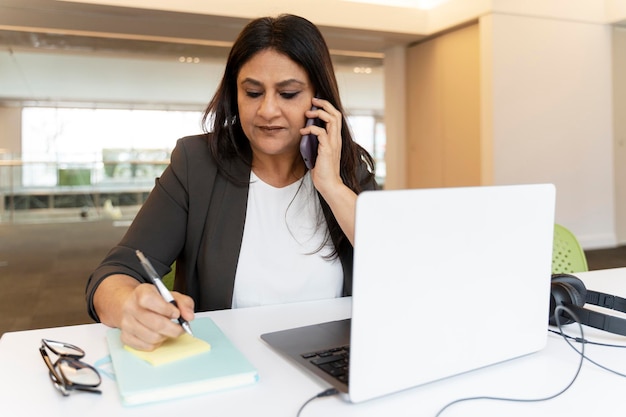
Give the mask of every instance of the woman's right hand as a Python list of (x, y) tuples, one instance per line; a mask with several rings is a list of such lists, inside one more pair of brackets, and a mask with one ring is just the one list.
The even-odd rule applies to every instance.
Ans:
[(178, 305), (178, 308), (164, 300), (153, 284), (140, 283), (130, 276), (122, 275), (111, 275), (102, 282), (94, 295), (94, 305), (101, 322), (112, 327), (118, 327), (121, 331), (121, 340), (124, 344), (139, 350), (150, 351), (158, 347), (168, 338), (175, 338), (181, 335), (184, 331), (178, 322), (174, 321), (181, 315), (187, 321), (193, 320), (194, 314), (194, 302), (190, 297), (176, 292), (172, 293)]

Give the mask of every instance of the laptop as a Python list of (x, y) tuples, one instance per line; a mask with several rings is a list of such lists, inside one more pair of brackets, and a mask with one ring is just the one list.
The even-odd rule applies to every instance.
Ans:
[(525, 184), (519, 185), (373, 191), (359, 194), (356, 207), (352, 308), (351, 319), (262, 334), (261, 338), (274, 349), (320, 377), (347, 395), (351, 402), (360, 402), (457, 375), (539, 351), (547, 344), (555, 201), (555, 187), (550, 184)]

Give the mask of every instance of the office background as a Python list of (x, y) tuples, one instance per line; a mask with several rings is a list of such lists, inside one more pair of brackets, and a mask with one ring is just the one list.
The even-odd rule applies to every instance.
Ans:
[[(336, 58), (346, 63), (339, 77), (348, 110), (373, 112), (384, 117), (386, 129), (387, 188), (542, 182), (554, 182), (558, 188), (557, 221), (573, 230), (586, 248), (610, 247), (626, 241), (626, 122), (622, 116), (626, 100), (626, 0), (532, 0), (521, 2), (506, 0), (450, 0), (430, 9), (375, 5), (341, 0), (306, 2), (185, 1), (95, 0), (71, 1), (39, 0), (1, 0), (0, 29), (73, 36), (119, 42), (128, 48), (159, 44), (211, 48), (215, 58), (187, 67), (137, 49), (125, 53), (91, 52), (86, 44), (82, 52), (4, 45), (0, 53), (0, 149), (20, 154), (20, 109), (25, 105), (124, 105), (140, 107), (201, 108), (210, 97), (221, 70), (225, 50), (244, 23), (254, 16), (290, 12), (302, 14), (322, 27)], [(367, 78), (349, 71), (357, 60), (382, 64)]]
[[(383, 118), (386, 131), (386, 188), (403, 188), (549, 182), (557, 185), (557, 221), (573, 230), (587, 250), (618, 247), (626, 242), (626, 69), (626, 0), (449, 0), (431, 8), (369, 4), (340, 0), (250, 2), (246, 1), (42, 0), (0, 0), (0, 147), (5, 156), (22, 153), (22, 110), (29, 106), (179, 110), (202, 110), (218, 83), (229, 44), (249, 18), (286, 12), (301, 14), (321, 26), (333, 52), (345, 107), (353, 114), (366, 114)], [(43, 306), (82, 303), (82, 292), (60, 301), (59, 293), (67, 290), (60, 275), (86, 277), (70, 256), (76, 249), (65, 245), (70, 241), (84, 241), (83, 250), (102, 257), (102, 246), (79, 232), (85, 221), (58, 230), (52, 225), (0, 225), (0, 277), (5, 280), (11, 267), (21, 261), (20, 285), (3, 283), (2, 297), (18, 311), (37, 307), (16, 296), (18, 290), (45, 292), (31, 298)], [(8, 316), (5, 329), (56, 324), (64, 313), (67, 325), (70, 314), (40, 308), (38, 325)], [(109, 246), (125, 228), (100, 227), (101, 222), (89, 222)], [(17, 256), (15, 251), (20, 247), (30, 254), (56, 253), (40, 265)], [(203, 55), (199, 64), (179, 62), (180, 55), (194, 56)], [(12, 180), (2, 171), (0, 189), (12, 188)], [(37, 245), (20, 239), (30, 233), (39, 237)], [(370, 68), (370, 73), (354, 72), (354, 68)], [(26, 271), (37, 274), (31, 281)], [(46, 39), (51, 45), (37, 44)]]

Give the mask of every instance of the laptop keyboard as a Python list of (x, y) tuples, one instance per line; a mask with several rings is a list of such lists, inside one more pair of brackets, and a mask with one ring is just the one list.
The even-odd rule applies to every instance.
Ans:
[(349, 378), (349, 346), (342, 346), (334, 348), (315, 352), (306, 353), (301, 355), (303, 358), (308, 360), (313, 364), (341, 382), (347, 385)]

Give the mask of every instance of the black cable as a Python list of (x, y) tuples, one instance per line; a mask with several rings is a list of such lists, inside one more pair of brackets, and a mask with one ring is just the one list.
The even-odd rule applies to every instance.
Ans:
[[(482, 396), (463, 398), (455, 400), (445, 405), (435, 416), (438, 417), (448, 408), (453, 405), (462, 402), (477, 400), (488, 400), (518, 402), (540, 402), (550, 400), (559, 396), (568, 390), (573, 384), (578, 377), (582, 367), (583, 361), (586, 360), (595, 365), (603, 369), (619, 376), (626, 377), (626, 375), (599, 364), (585, 355), (585, 344), (595, 345), (605, 347), (626, 348), (626, 345), (618, 345), (608, 344), (592, 341), (585, 339), (583, 329), (577, 317), (573, 312), (563, 305), (558, 305), (555, 310), (555, 316), (559, 331), (548, 329), (551, 332), (561, 336), (572, 349), (580, 355), (581, 359), (575, 374), (570, 382), (563, 389), (556, 393), (546, 397), (533, 399), (520, 399), (500, 397)], [(569, 335), (563, 332), (560, 320), (559, 310), (563, 310), (571, 316), (579, 326), (581, 336), (577, 337)], [(315, 399), (338, 394), (338, 389), (330, 388), (312, 397), (305, 402), (298, 411), (297, 417), (299, 417), (306, 406)], [(580, 343), (582, 347), (580, 351), (569, 341), (571, 340)]]
[(579, 337), (572, 336), (562, 332), (563, 331), (559, 331), (548, 329), (549, 332), (553, 333), (577, 342), (582, 344), (583, 343), (604, 347), (626, 348), (626, 345), (620, 345), (603, 343), (589, 340)]
[(300, 408), (297, 413), (297, 417), (299, 417), (301, 414), (306, 405), (307, 405), (315, 399), (330, 396), (335, 395), (339, 393), (340, 392), (336, 389), (334, 388), (330, 388), (326, 390), (322, 392), (321, 392), (307, 400)]
[[(480, 396), (457, 399), (447, 404), (437, 412), (436, 417), (438, 417), (448, 408), (453, 405), (461, 402), (477, 400), (490, 400), (516, 402), (538, 402), (550, 400), (555, 398), (567, 391), (573, 384), (577, 378), (581, 370), (585, 358), (584, 354), (585, 346), (583, 342), (581, 351), (577, 350), (566, 337), (563, 337), (566, 342), (580, 355), (580, 362), (573, 378), (563, 389), (556, 393), (546, 397), (533, 399), (520, 399), (500, 397)], [(563, 310), (573, 318), (577, 323), (579, 327), (581, 335), (581, 339), (584, 340), (583, 328), (576, 315), (563, 305), (558, 305), (555, 310), (555, 316), (559, 330), (561, 331), (561, 327), (559, 310)]]
[[(583, 345), (588, 344), (604, 347), (622, 348), (626, 348), (626, 346), (622, 345), (617, 345), (601, 343), (587, 340), (583, 338), (573, 337), (566, 334), (562, 332), (557, 332), (553, 330), (549, 330), (555, 334), (559, 334), (565, 338), (570, 340), (574, 340), (579, 343)], [(594, 365), (602, 369), (622, 377), (626, 377), (626, 374), (620, 373), (620, 372), (607, 367), (593, 360), (586, 355), (582, 352), (577, 350), (572, 344), (569, 345), (580, 355), (585, 359)]]

